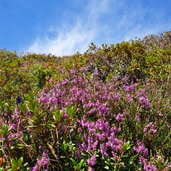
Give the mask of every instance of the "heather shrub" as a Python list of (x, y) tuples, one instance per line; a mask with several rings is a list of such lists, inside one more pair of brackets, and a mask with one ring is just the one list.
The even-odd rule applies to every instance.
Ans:
[[(59, 83), (51, 90), (43, 90), (38, 102), (42, 103), (44, 108), (49, 108), (50, 111), (60, 111), (61, 118), (59, 120), (68, 120), (71, 125), (71, 130), (63, 124), (66, 130), (62, 133), (71, 132), (65, 141), (73, 141), (76, 147), (76, 159), (79, 160), (84, 159), (88, 167), (96, 170), (108, 168), (110, 170), (126, 169), (131, 168), (136, 170), (151, 164), (158, 169), (158, 167), (166, 167), (166, 163), (162, 166), (158, 166), (157, 163), (151, 163), (152, 158), (165, 156), (164, 161), (170, 160), (168, 145), (170, 137), (168, 128), (170, 127), (169, 120), (169, 112), (170, 108), (166, 99), (162, 99), (156, 94), (156, 96), (152, 93), (161, 93), (157, 90), (150, 91), (150, 85), (146, 85), (142, 86), (137, 84), (128, 84), (126, 78), (123, 78), (120, 82), (115, 78), (106, 83), (99, 81), (98, 75), (96, 72), (90, 80), (72, 71), (73, 76)], [(166, 106), (162, 106), (163, 102)], [(139, 163), (135, 166), (135, 162)], [(163, 145), (164, 136), (165, 140)], [(143, 149), (144, 147), (144, 151), (140, 152)]]
[(1, 84), (0, 100), (0, 170), (4, 171), (33, 170), (31, 171), (50, 170), (57, 170), (62, 171), (73, 170), (77, 171), (110, 170), (124, 170), (167, 171), (171, 170), (171, 152), (170, 148), (171, 144), (171, 129), (170, 74), (170, 52), (169, 48), (168, 37), (166, 37), (167, 47), (163, 41), (160, 45), (156, 39), (156, 45), (147, 48), (146, 44), (140, 41), (123, 42), (120, 44), (108, 46), (104, 45), (99, 49), (92, 43), (90, 49), (82, 55), (78, 53), (71, 57), (58, 58), (43, 55), (29, 54), (20, 59), (16, 54), (4, 51), (0, 53), (1, 65), (0, 86)]
[(129, 84), (126, 77), (121, 80), (114, 78), (105, 83), (101, 81), (97, 73), (92, 74), (90, 80), (84, 73), (84, 71), (78, 71), (72, 70), (70, 76), (64, 80), (57, 83), (49, 88), (45, 88), (41, 91), (37, 100), (32, 98), (31, 93), (25, 102), (19, 101), (19, 102), (10, 116), (3, 114), (1, 121), (2, 125), (0, 130), (1, 140), (1, 156), (4, 160), (1, 165), (6, 169), (12, 167), (10, 159), (17, 160), (22, 160), (18, 167), (34, 170), (46, 169), (51, 170), (129, 170), (150, 170), (168, 170), (170, 159), (170, 111), (170, 106), (166, 99), (160, 98), (160, 90), (156, 90), (152, 84), (143, 85), (136, 83)]

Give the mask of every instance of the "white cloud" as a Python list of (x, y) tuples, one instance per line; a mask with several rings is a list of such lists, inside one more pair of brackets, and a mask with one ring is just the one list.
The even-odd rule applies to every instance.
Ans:
[[(148, 5), (143, 5), (143, 3), (137, 3), (130, 1), (125, 0), (121, 1), (117, 0), (87, 0), (86, 6), (82, 9), (82, 13), (78, 16), (74, 16), (74, 24), (67, 21), (66, 23), (64, 20), (62, 27), (60, 28), (56, 25), (49, 26), (46, 31), (46, 35), (42, 37), (37, 37), (25, 51), (29, 52), (42, 53), (50, 53), (58, 56), (69, 55), (76, 53), (77, 51), (82, 52), (88, 49), (88, 45), (92, 42), (96, 43), (98, 45), (103, 43), (107, 43), (107, 44), (119, 42), (125, 40), (135, 39), (135, 37), (142, 38), (149, 34), (156, 34), (160, 32), (167, 31), (166, 29), (171, 27), (171, 26), (165, 16), (166, 16), (165, 11), (161, 9), (156, 10), (153, 6)], [(69, 13), (66, 14), (69, 15)]]
[(61, 56), (64, 55), (70, 55), (78, 51), (82, 52), (86, 49), (88, 45), (92, 40), (95, 36), (95, 32), (92, 30), (85, 30), (78, 24), (77, 23), (69, 32), (65, 33), (61, 32), (55, 37), (51, 39), (46, 36), (46, 38), (42, 39), (36, 39), (33, 43), (28, 49), (27, 51), (29, 52), (40, 53), (44, 53), (49, 54), (49, 53)]
[[(37, 37), (25, 51), (35, 53), (44, 53), (48, 54), (50, 53), (58, 56), (69, 55), (78, 52), (76, 51), (83, 52), (88, 49), (88, 45), (96, 39), (99, 35), (103, 28), (102, 29), (98, 21), (100, 16), (104, 13), (105, 13), (109, 6), (109, 1), (111, 0), (95, 0), (93, 1), (89, 1), (88, 5), (85, 8), (86, 13), (84, 15), (75, 17), (77, 18), (75, 23), (73, 27), (64, 24), (64, 26), (60, 29), (56, 26), (50, 26), (47, 30), (47, 34), (43, 37)], [(53, 34), (53, 38), (48, 37), (48, 32)]]
[(150, 6), (144, 6), (141, 4), (136, 4), (136, 8), (132, 10), (132, 8), (124, 12), (124, 13), (121, 17), (120, 23), (119, 21), (118, 23), (118, 27), (122, 30), (124, 30), (124, 34), (122, 36), (122, 41), (128, 41), (131, 39), (139, 38), (143, 38), (145, 36), (152, 34), (158, 34), (162, 32), (167, 31), (167, 26), (169, 29), (169, 24), (171, 27), (171, 24), (167, 23), (166, 20), (165, 15), (166, 15), (164, 10), (161, 9), (159, 10), (154, 9)]

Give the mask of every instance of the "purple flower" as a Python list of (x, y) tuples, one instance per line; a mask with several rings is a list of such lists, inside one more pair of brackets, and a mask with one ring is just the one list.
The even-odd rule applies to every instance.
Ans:
[(66, 118), (68, 118), (68, 114), (64, 113), (63, 115), (63, 119)]
[(113, 138), (115, 137), (112, 136), (108, 137), (108, 141), (106, 143), (106, 147), (111, 149), (113, 152), (121, 152), (122, 151), (122, 147), (121, 142), (118, 138)]
[(165, 169), (163, 170), (165, 171), (169, 171), (171, 168), (171, 163), (168, 163)]
[(45, 152), (44, 151), (42, 157), (41, 162), (42, 166), (44, 166), (48, 165), (49, 161), (49, 158), (47, 153)]
[(48, 102), (48, 98), (46, 97), (40, 97), (38, 100), (39, 103), (47, 103)]
[(95, 126), (97, 130), (98, 129), (102, 131), (105, 131), (109, 129), (109, 127), (108, 123), (103, 120), (104, 119), (100, 119), (96, 122)]
[(113, 97), (115, 101), (116, 100), (120, 100), (121, 96), (121, 94), (119, 93), (115, 93)]
[(155, 167), (148, 164), (149, 165), (144, 165), (144, 170), (147, 171), (157, 171), (157, 169)]
[(39, 170), (39, 166), (37, 165), (33, 167), (32, 170), (33, 171), (38, 171)]
[(136, 121), (138, 122), (142, 121), (141, 120), (140, 116), (136, 115), (135, 118)]
[(99, 110), (101, 114), (106, 114), (109, 110), (108, 106), (107, 108), (105, 104), (100, 106), (99, 105), (98, 110)]
[(96, 149), (98, 144), (98, 141), (95, 141), (92, 146), (93, 149)]
[(129, 94), (126, 95), (126, 100), (128, 103), (132, 103), (133, 101), (133, 97)]
[(145, 165), (147, 163), (147, 159), (141, 156), (139, 158), (139, 162), (143, 165)]
[(146, 148), (145, 147), (143, 143), (142, 142), (138, 142), (137, 145), (137, 147), (134, 147), (134, 150), (141, 155), (147, 156), (148, 154), (148, 149)]
[(124, 85), (123, 87), (125, 91), (130, 92), (134, 91), (135, 89), (135, 84), (131, 84), (133, 85)]
[(93, 156), (89, 159), (87, 160), (87, 164), (91, 166), (94, 166), (96, 163), (96, 152), (94, 152)]
[(47, 152), (43, 152), (43, 154), (41, 158), (39, 159), (37, 159), (37, 163), (36, 164), (33, 168), (32, 171), (38, 171), (41, 167), (46, 166), (49, 164), (49, 158)]
[(97, 77), (99, 76), (99, 73), (97, 69), (96, 69), (93, 74), (96, 78)]
[(159, 113), (159, 117), (161, 117), (162, 119), (163, 115), (162, 113), (161, 113)]
[(101, 133), (97, 133), (96, 135), (99, 140), (100, 141), (104, 141), (106, 137), (106, 134), (105, 133), (99, 134)]
[(120, 114), (120, 113), (114, 118), (118, 121), (123, 121), (124, 119), (124, 118), (123, 114)]
[(157, 133), (157, 129), (156, 131), (154, 124), (151, 122), (150, 122), (145, 126), (144, 131), (144, 132), (153, 133), (151, 134), (156, 134)]
[(101, 144), (100, 147), (100, 152), (103, 157), (107, 157), (108, 155), (106, 151), (105, 145), (103, 144)]
[(89, 112), (88, 110), (88, 114), (90, 114), (90, 115), (96, 112), (96, 108), (92, 108)]
[(22, 100), (20, 96), (18, 96), (16, 100), (16, 104), (18, 104), (22, 102)]
[(94, 170), (91, 166), (90, 168), (89, 166), (88, 171), (94, 171)]
[(149, 99), (147, 97), (143, 96), (142, 95), (139, 99), (140, 104), (145, 107), (148, 108), (150, 108), (151, 105)]

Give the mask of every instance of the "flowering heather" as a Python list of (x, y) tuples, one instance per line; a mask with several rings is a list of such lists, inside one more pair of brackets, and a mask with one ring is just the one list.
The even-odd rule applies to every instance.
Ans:
[(121, 114), (117, 114), (116, 118), (114, 118), (118, 121), (120, 121), (124, 120), (124, 116)]
[(157, 129), (156, 131), (154, 124), (151, 122), (149, 122), (144, 128), (144, 132), (147, 132), (152, 134), (156, 134), (157, 133)]
[(158, 171), (156, 170), (158, 169), (153, 166), (149, 165), (145, 165), (144, 167), (144, 171)]
[[(170, 51), (165, 51), (165, 48), (153, 53), (147, 49), (139, 42), (135, 42), (127, 43), (125, 42), (120, 45), (108, 47), (99, 48), (95, 54), (93, 49), (82, 55), (77, 54), (71, 58), (55, 58), (35, 55), (29, 64), (25, 59), (16, 59), (14, 63), (12, 61), (14, 54), (6, 54), (4, 59), (0, 52), (0, 58), (3, 62), (7, 58), (4, 66), (0, 64), (3, 69), (4, 78), (0, 76), (0, 116), (0, 171), (9, 170), (43, 171), (51, 170), (62, 171), (66, 170), (81, 171), (103, 171), (108, 170), (119, 171), (136, 170), (153, 171), (167, 171), (171, 170), (171, 114), (170, 99), (171, 95), (170, 88)], [(8, 72), (7, 62), (13, 68)], [(163, 67), (165, 62), (168, 67)], [(18, 74), (18, 70), (23, 72)], [(155, 67), (153, 63), (157, 63)]]
[(147, 158), (148, 154), (148, 149), (146, 148), (145, 147), (143, 143), (142, 142), (138, 142), (136, 147), (134, 147), (134, 150), (139, 154), (142, 156), (146, 156)]
[(32, 171), (38, 171), (42, 168), (44, 168), (48, 165), (49, 161), (49, 158), (47, 152), (43, 152), (43, 154), (41, 158), (39, 159), (37, 159), (37, 163), (36, 164), (33, 168)]
[(88, 165), (93, 166), (96, 164), (96, 152), (95, 152), (90, 159), (87, 160)]
[[(8, 127), (7, 133), (1, 133), (1, 138), (4, 143), (4, 149), (18, 144), (22, 144), (22, 154), (27, 153), (25, 157), (30, 165), (33, 171), (49, 169), (53, 166), (58, 165), (58, 170), (62, 170), (62, 168), (74, 168), (81, 167), (87, 170), (97, 170), (106, 168), (120, 170), (132, 167), (134, 171), (135, 169), (150, 170), (156, 170), (161, 167), (166, 170), (170, 166), (163, 163), (163, 166), (159, 166), (156, 162), (150, 163), (151, 159), (155, 157), (159, 151), (165, 156), (165, 161), (169, 161), (170, 159), (166, 144), (167, 140), (163, 141), (161, 136), (167, 135), (168, 130), (164, 130), (163, 123), (168, 123), (164, 116), (163, 111), (156, 111), (151, 106), (158, 100), (153, 97), (151, 101), (147, 96), (146, 90), (137, 84), (126, 84), (125, 81), (119, 81), (115, 78), (110, 81), (105, 83), (101, 81), (94, 75), (90, 82), (87, 77), (80, 74), (73, 70), (75, 74), (58, 83), (51, 88), (44, 88), (40, 93), (37, 102), (37, 108), (33, 105), (26, 103), (26, 105), (18, 104), (11, 116), (12, 121), (3, 116), (1, 122)], [(3, 154), (6, 158), (12, 155), (12, 151), (10, 149), (9, 152)], [(25, 107), (27, 112), (22, 111)], [(1, 130), (5, 129), (1, 125)], [(31, 162), (35, 160), (36, 164)], [(43, 153), (41, 157), (40, 152)], [(130, 167), (130, 161), (132, 163)]]
[(147, 108), (150, 108), (150, 102), (148, 98), (144, 96), (140, 96), (142, 97), (139, 97), (139, 101), (141, 105)]
[(135, 84), (129, 85), (125, 85), (124, 83), (123, 87), (125, 91), (130, 92), (134, 91), (136, 86)]
[[(48, 109), (53, 112), (54, 111), (63, 110), (63, 116), (67, 115), (68, 117), (62, 117), (60, 122), (65, 118), (71, 125), (75, 125), (70, 135), (78, 139), (75, 143), (77, 150), (84, 154), (83, 156), (79, 155), (77, 156), (77, 160), (84, 159), (89, 168), (96, 169), (105, 167), (105, 161), (113, 158), (117, 168), (120, 169), (123, 167), (120, 163), (122, 159), (122, 156), (126, 154), (131, 156), (138, 155), (135, 159), (139, 161), (140, 166), (147, 170), (151, 166), (145, 165), (149, 162), (150, 152), (155, 148), (159, 148), (162, 142), (160, 138), (153, 145), (147, 141), (154, 141), (150, 138), (152, 134), (158, 137), (156, 124), (160, 123), (157, 114), (151, 110), (151, 103), (147, 96), (145, 89), (139, 88), (138, 84), (134, 85), (125, 84), (125, 82), (120, 82), (120, 86), (116, 80), (117, 79), (111, 79), (111, 81), (106, 83), (100, 82), (96, 76), (89, 82), (86, 77), (83, 77), (79, 74), (71, 77), (58, 84), (52, 89), (48, 91), (44, 90), (39, 97), (39, 101), (43, 106), (43, 108)], [(73, 111), (75, 120), (72, 120), (73, 114), (70, 113), (68, 108), (73, 106), (77, 108)], [(129, 150), (125, 150), (128, 141), (132, 142)], [(64, 129), (65, 125), (61, 125), (60, 128), (69, 131), (67, 127)], [(40, 100), (46, 98), (46, 102)], [(77, 131), (77, 135), (73, 134)], [(120, 87), (123, 83), (123, 88)], [(53, 99), (59, 99), (57, 100), (51, 100)], [(126, 134), (129, 137), (125, 137)], [(136, 139), (137, 143), (134, 143)]]

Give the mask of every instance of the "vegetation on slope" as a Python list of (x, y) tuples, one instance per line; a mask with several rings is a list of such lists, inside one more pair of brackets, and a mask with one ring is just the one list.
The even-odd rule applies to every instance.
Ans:
[(167, 32), (160, 35), (148, 36), (141, 40), (132, 40), (128, 42), (124, 42), (109, 46), (103, 45), (99, 48), (92, 43), (87, 51), (83, 54), (78, 53), (69, 57), (56, 57), (51, 55), (26, 54), (21, 57), (14, 52), (10, 52), (5, 50), (0, 50), (0, 159), (0, 170), (31, 170), (35, 171), (42, 170), (93, 170), (157, 170), (166, 171), (171, 169), (171, 130), (171, 103), (170, 99), (171, 93), (171, 33)]

